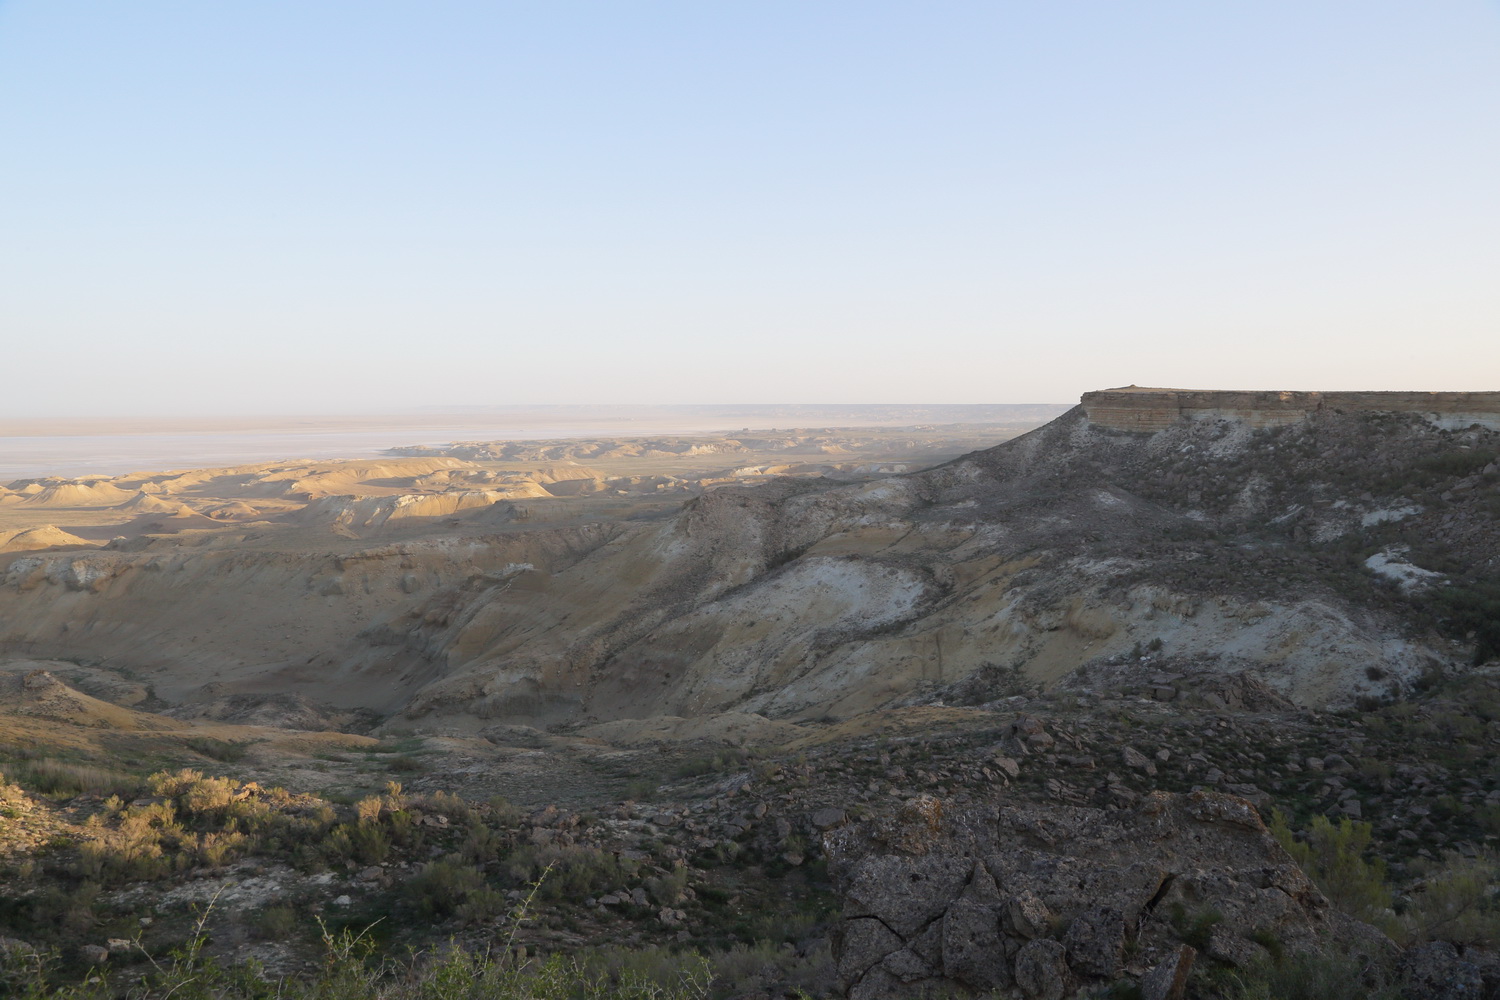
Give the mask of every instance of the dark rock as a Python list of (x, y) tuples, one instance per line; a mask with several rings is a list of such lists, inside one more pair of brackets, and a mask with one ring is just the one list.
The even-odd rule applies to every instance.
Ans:
[(832, 807), (827, 807), (814, 812), (811, 817), (811, 824), (819, 830), (827, 830), (842, 825), (846, 819), (846, 815), (843, 809)]
[(902, 982), (908, 984), (932, 978), (935, 974), (935, 970), (910, 948), (904, 948), (887, 956), (882, 962), (881, 967)]
[(1010, 731), (1013, 736), (1024, 737), (1044, 732), (1044, 723), (1037, 717), (1023, 714), (1018, 716), (1011, 724)]
[(1125, 942), (1125, 923), (1122, 913), (1109, 908), (1098, 907), (1085, 910), (1074, 918), (1063, 940), (1072, 967), (1080, 973), (1107, 979), (1115, 977), (1120, 970)]
[(1411, 948), (1402, 957), (1399, 966), (1403, 979), (1402, 994), (1405, 1000), (1480, 1000), (1485, 995), (1483, 976), (1478, 966), (1461, 958), (1455, 946), (1448, 942), (1438, 941)]
[(1323, 765), (1325, 769), (1329, 771), (1346, 772), (1353, 770), (1353, 766), (1346, 758), (1339, 754), (1335, 753), (1326, 755), (1323, 759)]
[(1014, 974), (1016, 983), (1027, 997), (1037, 1000), (1060, 1000), (1068, 990), (1068, 971), (1065, 959), (1065, 948), (1060, 942), (1048, 939), (1038, 939), (1027, 942), (1017, 953)]
[(1475, 949), (1465, 951), (1463, 956), (1465, 960), (1475, 964), (1481, 975), (1485, 990), (1484, 995), (1488, 998), (1500, 997), (1500, 954), (1493, 951), (1483, 951)]
[(1195, 949), (1184, 943), (1165, 961), (1152, 968), (1141, 980), (1140, 985), (1142, 1000), (1180, 1000), (1185, 994), (1189, 977), (1196, 955)]
[(921, 857), (880, 856), (867, 859), (854, 876), (846, 892), (846, 917), (875, 917), (903, 938), (911, 936), (944, 913), (948, 906), (967, 887), (973, 867), (972, 859), (948, 855), (928, 855)]
[(902, 984), (900, 980), (882, 967), (876, 967), (863, 976), (847, 993), (849, 1000), (882, 1000), (893, 997), (904, 997), (910, 995), (910, 988)]
[[(1152, 972), (1162, 997), (1169, 997), (1197, 951), (1180, 952), (1182, 915), (1194, 920), (1217, 913), (1207, 929), (1209, 953), (1220, 961), (1241, 966), (1265, 954), (1253, 937), (1272, 933), (1288, 951), (1324, 950), (1358, 941), (1373, 954), (1390, 943), (1378, 931), (1339, 916), (1270, 834), (1250, 802), (1210, 791), (1179, 795), (1153, 791), (1133, 809), (1113, 811), (1033, 803), (978, 805), (942, 815), (942, 826), (913, 820), (911, 843), (891, 837), (892, 820), (846, 825), (823, 835), (830, 869), (845, 895), (844, 932), (834, 934), (834, 953), (841, 980), (867, 998), (879, 997), (880, 983), (891, 983), (890, 998), (911, 996), (915, 982), (939, 991), (994, 990), (1016, 984), (1032, 995), (1049, 995), (1060, 975), (1068, 989), (1103, 987), (1121, 974), (1127, 933), (1143, 955), (1173, 955), (1169, 970)], [(1054, 952), (1064, 969), (1052, 976)], [(1018, 963), (1026, 953), (1025, 984)], [(1067, 926), (1063, 941), (1053, 940)]]
[(1266, 949), (1220, 923), (1211, 929), (1204, 952), (1211, 958), (1239, 968), (1244, 968), (1267, 957)]
[(1001, 934), (998, 913), (993, 905), (959, 900), (947, 909), (942, 922), (942, 970), (946, 977), (977, 989), (986, 990), (1008, 985), (1011, 979)]
[(835, 942), (837, 947), (836, 970), (839, 981), (845, 990), (849, 990), (872, 968), (903, 947), (903, 940), (876, 918), (858, 918), (845, 921)]
[(1049, 932), (1052, 919), (1052, 914), (1040, 897), (1030, 890), (1026, 890), (1008, 899), (1005, 905), (1005, 916), (1007, 929), (1014, 935), (1028, 939), (1033, 939), (1046, 936)]
[(981, 989), (990, 989), (1009, 984), (1010, 976), (1000, 925), (1000, 895), (988, 870), (982, 863), (975, 862), (969, 883), (960, 898), (949, 906), (941, 922), (941, 965), (947, 978)]

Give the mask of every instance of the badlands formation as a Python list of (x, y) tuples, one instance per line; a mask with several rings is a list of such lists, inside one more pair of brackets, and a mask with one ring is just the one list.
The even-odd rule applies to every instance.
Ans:
[[(1253, 673), (1297, 704), (1329, 708), (1401, 693), (1427, 671), (1463, 661), (1489, 639), (1444, 628), (1430, 596), (1436, 584), (1494, 574), (1492, 428), (1478, 420), (1456, 432), (1434, 413), (1495, 414), (1495, 395), (1221, 394), (1132, 389), (1088, 394), (1082, 406), (1022, 438), (914, 473), (901, 461), (849, 457), (860, 446), (892, 454), (917, 447), (907, 436), (783, 435), (775, 440), (473, 444), (379, 460), (134, 475), (96, 482), (13, 482), (0, 507), (11, 528), (0, 587), (0, 649), (37, 658), (88, 657), (136, 672), (169, 701), (289, 692), (386, 716), (388, 727), (469, 732), (497, 722), (549, 727), (741, 711), (789, 721), (847, 717), (887, 706), (951, 699), (980, 672), (1012, 669), (1048, 688), (1153, 643), (1194, 668)], [(778, 459), (703, 470), (731, 450), (736, 460), (776, 453)]]
[[(582, 954), (603, 941), (701, 952), (729, 996), (968, 996), (1224, 996), (1304, 960), (1370, 995), (1469, 997), (1500, 986), (1487, 894), (1458, 933), (1428, 903), (1497, 870), (1488, 853), (1500, 839), (1500, 676), (1500, 394), (1222, 393), (1130, 387), (1094, 393), (1043, 427), (998, 443), (974, 428), (760, 432), (726, 436), (482, 442), (394, 450), (383, 458), (10, 483), (0, 495), (0, 769), (29, 779), (9, 787), (8, 892), (31, 902), (0, 910), (0, 935), (62, 948), (72, 924), (43, 916), (41, 873), (94, 886), (88, 927), (185, 928), (189, 903), (223, 893), (218, 953), (291, 974), (314, 967), (315, 936), (231, 931), (337, 914), (349, 928), (392, 914), (391, 947), (427, 948), (439, 932), (481, 949), (509, 941), (501, 913), (544, 868), (557, 880), (520, 939), (545, 954)], [(116, 857), (146, 811), (171, 807), (196, 839), (183, 866)], [(223, 801), (258, 803), (253, 837), (196, 779), (143, 773), (186, 765), (226, 777)], [(1334, 866), (1327, 816), (1365, 843)], [(126, 945), (86, 961), (128, 966)]]

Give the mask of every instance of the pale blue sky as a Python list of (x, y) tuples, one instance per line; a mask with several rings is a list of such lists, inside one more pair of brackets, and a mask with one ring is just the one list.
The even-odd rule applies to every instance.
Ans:
[(614, 402), (1063, 402), (1088, 389), (1133, 382), (1201, 387), (1500, 389), (1500, 6), (1492, 0), (1235, 0), (1024, 2), (429, 2), (0, 0), (0, 415), (366, 411), (455, 403)]

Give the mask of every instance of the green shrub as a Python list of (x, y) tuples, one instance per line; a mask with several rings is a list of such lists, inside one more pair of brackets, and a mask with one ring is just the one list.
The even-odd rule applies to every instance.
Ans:
[(1225, 975), (1224, 988), (1206, 995), (1221, 996), (1227, 1000), (1399, 1000), (1400, 992), (1392, 983), (1388, 971), (1355, 958), (1329, 954), (1301, 954), (1278, 961), (1267, 961)]
[(189, 749), (202, 755), (221, 762), (239, 762), (247, 756), (247, 743), (221, 740), (207, 737), (188, 737), (183, 740), (184, 745)]
[(15, 777), (19, 784), (36, 792), (54, 795), (77, 795), (81, 794), (116, 795), (134, 798), (142, 788), (142, 780), (135, 775), (96, 766), (70, 763), (49, 759), (41, 759), (23, 765), (16, 769)]
[(450, 821), (459, 822), (467, 821), (473, 815), (474, 807), (466, 800), (459, 796), (440, 790), (417, 801), (417, 805), (426, 813), (436, 813), (446, 816)]
[(749, 752), (741, 748), (729, 748), (717, 753), (686, 759), (675, 768), (674, 775), (680, 778), (689, 778), (722, 773), (744, 766), (750, 758)]
[(354, 859), (355, 850), (350, 832), (352, 828), (347, 823), (330, 830), (318, 847), (318, 852), (327, 863), (334, 864)]
[(653, 950), (642, 956), (647, 960), (612, 969), (558, 955), (539, 963), (519, 965), (454, 947), (379, 994), (388, 1000), (446, 1000), (463, 997), (490, 1000), (707, 1000), (712, 976), (707, 962), (697, 954), (673, 955), (662, 962), (662, 953)]
[(577, 956), (573, 964), (587, 979), (611, 985), (624, 983), (653, 984), (667, 996), (679, 995), (689, 979), (702, 983), (711, 978), (716, 996), (787, 995), (796, 990), (802, 996), (831, 994), (833, 974), (831, 957), (826, 945), (801, 954), (798, 950), (763, 941), (755, 944), (738, 943), (726, 951), (703, 955), (660, 947), (627, 947), (611, 946), (588, 949)]
[(1480, 826), (1490, 835), (1500, 835), (1500, 804), (1489, 804), (1479, 807), (1475, 812), (1475, 817)]
[(481, 866), (497, 861), (504, 856), (511, 846), (511, 838), (505, 834), (474, 819), (470, 824), (464, 840), (458, 851), (464, 860), (475, 866)]
[(1496, 886), (1500, 883), (1500, 859), (1489, 851), (1473, 859), (1451, 852), (1444, 855), (1442, 863), (1430, 866), (1420, 890), (1414, 894), (1401, 919), (1402, 935), (1410, 942), (1444, 940), (1467, 946), (1492, 948), (1500, 943), (1500, 902), (1495, 897)]
[(665, 874), (647, 879), (645, 885), (648, 893), (657, 904), (663, 906), (674, 906), (679, 903), (688, 885), (688, 870), (684, 867), (678, 867)]
[(1207, 950), (1213, 927), (1223, 921), (1223, 915), (1217, 909), (1209, 909), (1190, 916), (1181, 902), (1174, 902), (1170, 912), (1170, 920), (1180, 940), (1201, 952)]
[(1478, 665), (1500, 657), (1500, 583), (1488, 580), (1471, 580), (1433, 588), (1426, 593), (1426, 608), (1443, 623), (1445, 633), (1462, 640), (1473, 635), (1475, 643), (1473, 663)]
[(570, 898), (578, 899), (624, 885), (634, 872), (634, 867), (623, 863), (610, 852), (601, 849), (582, 846), (560, 847), (524, 847), (514, 852), (508, 862), (509, 873), (519, 882), (534, 883), (545, 878), (540, 887), (542, 897), (551, 900)]
[(656, 795), (659, 785), (657, 781), (644, 777), (638, 777), (627, 782), (623, 790), (624, 798), (635, 801), (648, 801)]
[(201, 772), (190, 769), (182, 769), (174, 774), (166, 772), (153, 774), (148, 780), (154, 794), (174, 799), (181, 811), (187, 815), (210, 813), (221, 813), (229, 807), (240, 787), (239, 782), (229, 778), (204, 776)]
[(262, 908), (252, 916), (250, 922), (253, 933), (258, 937), (265, 940), (284, 940), (292, 936), (301, 922), (295, 910), (288, 905), (273, 905)]
[(1365, 860), (1372, 838), (1372, 824), (1343, 817), (1336, 825), (1325, 816), (1315, 816), (1304, 840), (1297, 839), (1288, 828), (1285, 818), (1279, 811), (1273, 811), (1270, 831), (1336, 907), (1349, 915), (1384, 928), (1390, 928), (1392, 895), (1385, 881), (1385, 865), (1381, 859)]
[(494, 795), (487, 802), (490, 821), (497, 826), (510, 826), (519, 822), (523, 814), (522, 810), (511, 803), (504, 796)]
[(487, 887), (483, 874), (472, 867), (453, 860), (443, 859), (425, 865), (419, 874), (406, 882), (405, 889), (408, 898), (423, 916), (443, 919), (456, 915), (472, 896), (483, 892)]
[(196, 835), (184, 829), (177, 821), (175, 808), (171, 802), (156, 802), (141, 806), (125, 808), (119, 815), (116, 826), (111, 829), (96, 824), (91, 826), (94, 837), (79, 844), (77, 857), (73, 865), (74, 874), (79, 877), (111, 884), (123, 881), (150, 880), (162, 878), (181, 868), (189, 867), (199, 851), (200, 843)]
[(1265, 928), (1259, 928), (1251, 932), (1250, 939), (1265, 949), (1273, 962), (1280, 962), (1285, 954), (1285, 947), (1281, 939), (1275, 932)]
[(26, 936), (33, 944), (46, 945), (75, 942), (94, 932), (100, 924), (99, 910), (100, 884), (86, 880), (71, 888), (53, 886), (45, 888), (29, 897), (0, 895), (0, 927), (24, 929)]
[(1471, 475), (1481, 470), (1497, 458), (1497, 453), (1491, 450), (1478, 449), (1466, 451), (1454, 451), (1444, 452), (1418, 460), (1415, 464), (1416, 468), (1437, 477), (1450, 477), (1459, 478)]
[[(0, 986), (20, 985), (9, 994), (29, 1000), (100, 1000), (125, 994), (136, 1000), (542, 1000), (707, 1000), (716, 970), (725, 972), (725, 985), (777, 982), (808, 985), (822, 993), (829, 978), (826, 951), (801, 956), (783, 949), (740, 947), (711, 961), (693, 951), (599, 949), (571, 959), (557, 954), (541, 962), (515, 961), (507, 940), (493, 952), (474, 952), (455, 945), (402, 964), (372, 962), (373, 942), (364, 934), (324, 931), (326, 957), (319, 969), (283, 979), (265, 978), (254, 964), (225, 966), (203, 952), (207, 941), (201, 920), (193, 936), (167, 958), (154, 961), (138, 983), (111, 982), (90, 970), (90, 981), (72, 985), (49, 985), (37, 974), (0, 967)], [(258, 936), (281, 936), (296, 928), (296, 916), (288, 907), (264, 909), (254, 920)]]
[(389, 831), (376, 822), (360, 822), (347, 826), (352, 858), (366, 865), (381, 864), (388, 858), (392, 844)]
[(199, 837), (198, 850), (198, 859), (210, 867), (220, 867), (242, 856), (250, 846), (250, 839), (243, 834), (236, 832), (208, 832)]

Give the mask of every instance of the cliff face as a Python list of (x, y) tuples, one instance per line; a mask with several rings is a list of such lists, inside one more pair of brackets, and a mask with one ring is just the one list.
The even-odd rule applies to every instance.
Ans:
[(1492, 429), (1500, 429), (1500, 392), (1324, 392), (1187, 390), (1131, 386), (1085, 393), (1080, 401), (1090, 423), (1111, 429), (1142, 432), (1158, 432), (1182, 420), (1229, 418), (1260, 427), (1297, 423), (1318, 411), (1418, 413), (1441, 427), (1460, 429), (1477, 424)]

